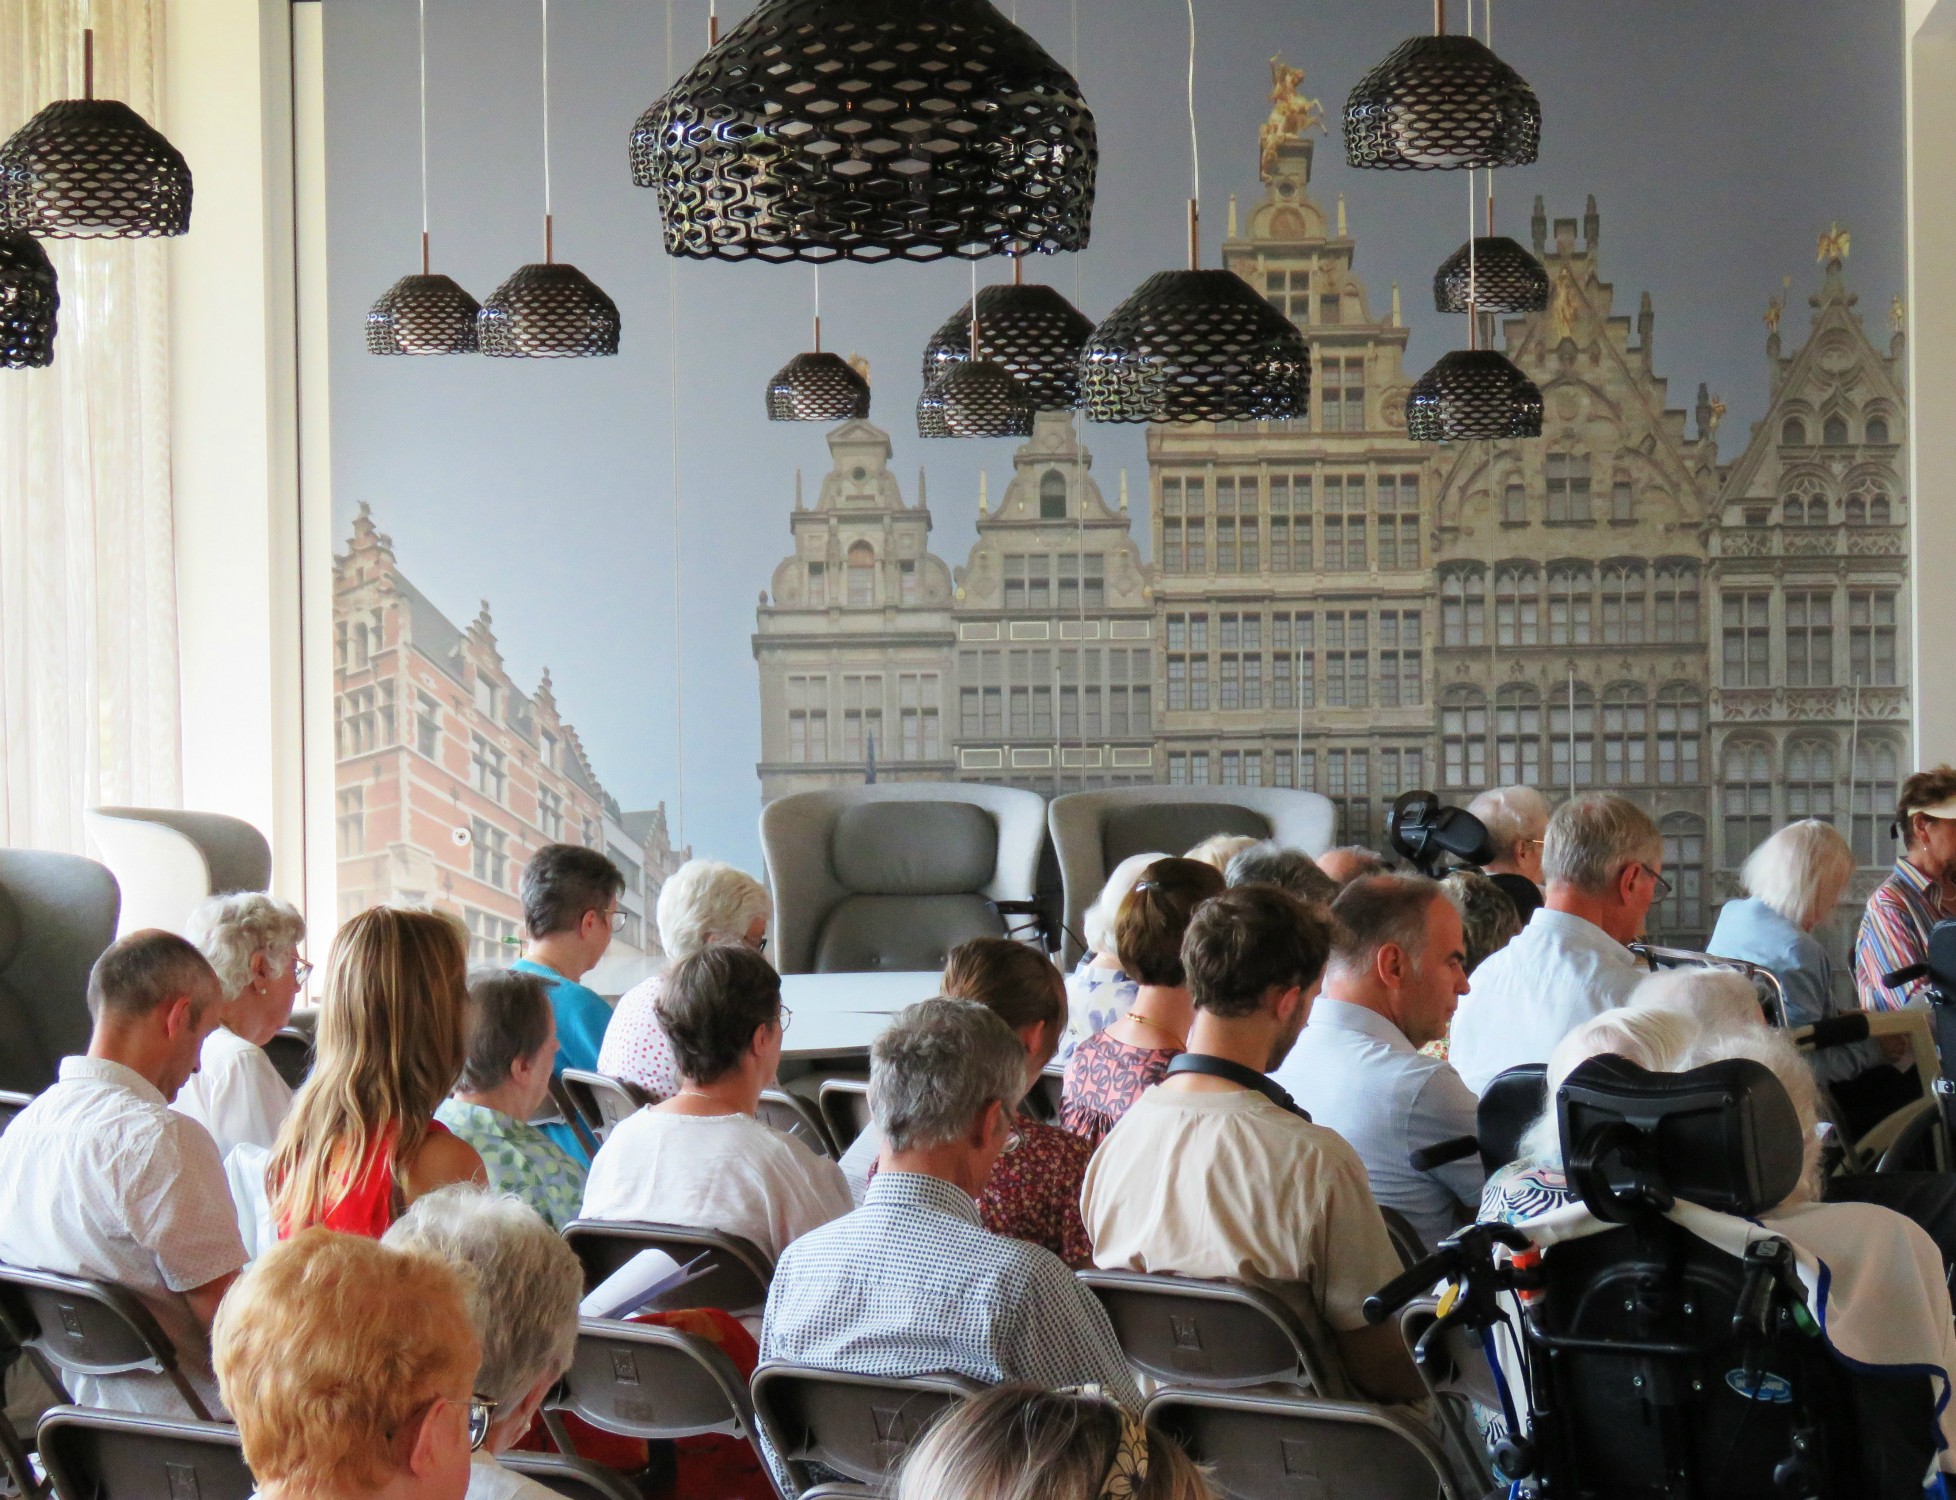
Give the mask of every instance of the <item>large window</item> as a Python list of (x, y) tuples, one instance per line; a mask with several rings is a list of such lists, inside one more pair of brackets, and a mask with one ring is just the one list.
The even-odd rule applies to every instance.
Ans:
[(872, 607), (876, 602), (876, 556), (873, 548), (868, 542), (859, 541), (851, 544), (847, 553), (847, 604), (853, 608)]
[(1852, 841), (1858, 864), (1865, 866), (1887, 865), (1895, 855), (1896, 845), (1888, 835), (1898, 798), (1900, 775), (1900, 752), (1894, 743), (1884, 738), (1862, 738), (1855, 747), (1853, 762)]
[(1591, 464), (1589, 454), (1548, 454), (1546, 461), (1546, 515), (1549, 524), (1577, 524), (1591, 521)]
[(1041, 478), (1039, 492), (1040, 516), (1042, 520), (1066, 519), (1067, 514), (1067, 487), (1065, 478), (1058, 470), (1048, 470)]
[(1324, 480), (1324, 567), (1326, 571), (1365, 571), (1367, 564), (1367, 542), (1366, 480), (1361, 474), (1327, 476)]
[(1648, 737), (1648, 714), (1645, 690), (1637, 683), (1618, 683), (1606, 689), (1603, 705), (1603, 781), (1611, 787), (1643, 785), (1648, 779), (1646, 761)]
[(508, 875), (507, 833), (480, 817), (474, 817), (471, 826), (472, 873), (475, 879), (500, 890), (506, 886)]
[(1646, 641), (1646, 577), (1644, 565), (1634, 562), (1618, 562), (1604, 565), (1601, 576), (1601, 596), (1602, 642), (1611, 645), (1637, 645)]
[(825, 762), (829, 757), (828, 732), (828, 680), (824, 677), (790, 675), (787, 680), (788, 729), (789, 733), (788, 760), (798, 763)]
[(1474, 567), (1449, 569), (1441, 578), (1442, 646), (1473, 648), (1486, 645), (1486, 574), (1484, 568)]
[(1326, 774), (1325, 795), (1331, 799), (1337, 810), (1337, 836), (1340, 843), (1369, 844), (1372, 835), (1371, 816), (1372, 806), (1369, 782), (1369, 752), (1364, 749), (1332, 749), (1326, 752)]
[(1324, 617), (1325, 707), (1369, 707), (1369, 635), (1367, 614), (1355, 611), (1348, 614), (1334, 611)]
[(1442, 700), (1441, 713), (1443, 772), (1446, 785), (1456, 788), (1484, 789), (1487, 785), (1487, 744), (1488, 718), (1485, 696), (1478, 688), (1455, 686), (1448, 689)]
[(1534, 687), (1523, 684), (1507, 684), (1497, 692), (1495, 712), (1496, 780), (1503, 785), (1537, 785), (1541, 779), (1542, 714), (1540, 696)]
[(1358, 432), (1366, 429), (1365, 392), (1365, 362), (1363, 357), (1324, 358), (1321, 364), (1320, 395), (1321, 430), (1327, 432)]
[(1791, 820), (1815, 818), (1832, 823), (1835, 813), (1835, 755), (1833, 743), (1824, 739), (1802, 739), (1793, 741), (1788, 747), (1786, 761), (1787, 816)]
[(506, 755), (478, 732), (472, 735), (472, 766), (473, 784), (476, 790), (500, 803), (505, 797), (507, 788)]
[(1705, 863), (1705, 833), (1703, 820), (1692, 814), (1673, 813), (1665, 815), (1660, 824), (1664, 847), (1663, 872), (1672, 889), (1656, 912), (1656, 925), (1665, 936), (1675, 942), (1685, 938), (1701, 942), (1705, 927), (1704, 877)]
[(1762, 592), (1726, 593), (1721, 600), (1723, 641), (1723, 685), (1727, 687), (1762, 687), (1770, 685), (1769, 593)]
[(1540, 606), (1541, 576), (1533, 564), (1507, 563), (1496, 567), (1495, 578), (1497, 644), (1504, 647), (1533, 646), (1540, 642)]
[(1854, 591), (1849, 595), (1850, 669), (1854, 683), (1864, 686), (1894, 685), (1897, 681), (1896, 593), (1889, 590)]
[(1789, 590), (1784, 597), (1784, 627), (1787, 685), (1794, 687), (1827, 687), (1833, 684), (1833, 598), (1830, 590)]
[(1419, 611), (1383, 610), (1378, 616), (1378, 704), (1382, 707), (1413, 706), (1423, 702), (1422, 659)]
[(1419, 476), (1414, 472), (1399, 475), (1383, 474), (1376, 478), (1378, 541), (1378, 567), (1383, 570), (1413, 570), (1421, 566), (1419, 499)]
[(1572, 688), (1556, 689), (1549, 698), (1550, 781), (1557, 790), (1573, 786), (1578, 793), (1593, 786), (1596, 780), (1595, 753), (1596, 704), (1593, 689), (1579, 682)]
[(1771, 748), (1766, 742), (1750, 739), (1733, 739), (1724, 746), (1722, 788), (1724, 856), (1728, 865), (1735, 868), (1772, 830)]
[(1549, 638), (1550, 645), (1588, 645), (1592, 639), (1592, 608), (1593, 572), (1585, 562), (1553, 565), (1548, 572)]
[(1700, 781), (1701, 745), (1704, 720), (1704, 707), (1700, 691), (1693, 685), (1680, 683), (1664, 686), (1657, 695), (1656, 728), (1657, 780), (1660, 785), (1695, 785)]
[(1688, 562), (1661, 563), (1656, 569), (1653, 596), (1653, 639), (1660, 643), (1696, 643), (1700, 638), (1699, 611), (1699, 571), (1696, 564)]
[(1272, 474), (1269, 479), (1270, 545), (1270, 567), (1276, 572), (1309, 570), (1313, 564), (1312, 525), (1312, 482), (1309, 474)]

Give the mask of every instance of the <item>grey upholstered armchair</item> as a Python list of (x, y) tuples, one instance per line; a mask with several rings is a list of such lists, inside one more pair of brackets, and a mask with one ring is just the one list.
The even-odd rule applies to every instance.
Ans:
[(1048, 807), (1048, 821), (1062, 874), (1066, 931), (1063, 956), (1070, 967), (1081, 957), (1080, 932), (1084, 914), (1103, 888), (1110, 872), (1128, 856), (1154, 851), (1178, 855), (1214, 834), (1239, 834), (1276, 841), (1316, 856), (1331, 848), (1336, 813), (1330, 800), (1314, 792), (1274, 788), (1153, 785), (1076, 793), (1056, 797)]
[(787, 795), (763, 807), (760, 828), (774, 910), (774, 956), (782, 973), (928, 970), (942, 967), (948, 949), (973, 936), (1002, 935), (1007, 928), (993, 903), (1032, 900), (1037, 864), (1045, 833), (1045, 801), (1030, 791), (972, 784), (898, 783), (847, 787)]
[(227, 815), (167, 809), (98, 806), (83, 813), (86, 829), (122, 888), (122, 931), (153, 927), (182, 932), (193, 909), (208, 896), (240, 891), (262, 891), (270, 888), (271, 854), (266, 839), (252, 823)]
[(33, 1094), (54, 1083), (60, 1057), (86, 1052), (91, 1026), (86, 1004), (88, 976), (95, 961), (115, 937), (119, 907), (118, 885), (107, 867), (87, 858), (40, 851), (0, 849), (0, 1089)]

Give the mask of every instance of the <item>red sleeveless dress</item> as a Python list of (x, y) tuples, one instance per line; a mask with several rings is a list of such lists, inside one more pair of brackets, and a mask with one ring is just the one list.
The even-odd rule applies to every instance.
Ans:
[[(379, 1239), (398, 1217), (401, 1206), (390, 1159), (395, 1133), (391, 1131), (374, 1143), (349, 1189), (312, 1222), (337, 1231)], [(295, 1227), (281, 1221), (279, 1239), (289, 1238)], [(432, 1121), (430, 1133), (450, 1134), (445, 1126)]]

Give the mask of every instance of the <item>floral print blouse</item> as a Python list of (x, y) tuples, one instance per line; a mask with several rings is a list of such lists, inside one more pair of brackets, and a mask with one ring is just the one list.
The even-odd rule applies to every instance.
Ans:
[(1102, 1030), (1079, 1045), (1068, 1060), (1065, 1070), (1060, 1111), (1060, 1127), (1096, 1146), (1144, 1091), (1162, 1079), (1169, 1065), (1182, 1049), (1141, 1047), (1119, 1041)]
[(578, 1217), (584, 1191), (587, 1171), (537, 1128), (495, 1110), (450, 1097), (436, 1110), (436, 1119), (481, 1155), (492, 1191), (513, 1193), (536, 1210), (556, 1231)]
[[(1094, 1146), (1060, 1127), (1021, 1118), (1014, 1123), (1013, 1132), (977, 1201), (983, 1227), (992, 1233), (1040, 1245), (1076, 1269), (1092, 1266), (1092, 1246), (1080, 1213), (1081, 1187)], [(877, 1174), (873, 1164), (867, 1176), (872, 1181)]]
[(1138, 992), (1138, 984), (1119, 970), (1095, 966), (1093, 954), (1087, 954), (1065, 981), (1068, 1011), (1066, 1027), (1058, 1054), (1058, 1061), (1066, 1063), (1077, 1046), (1124, 1016), (1132, 1006)]

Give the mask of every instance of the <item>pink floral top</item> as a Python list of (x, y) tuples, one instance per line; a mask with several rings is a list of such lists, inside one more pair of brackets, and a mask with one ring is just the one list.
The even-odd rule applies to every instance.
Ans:
[(597, 1063), (598, 1072), (627, 1081), (645, 1089), (657, 1103), (678, 1094), (682, 1083), (673, 1051), (659, 1021), (656, 1005), (663, 976), (653, 976), (630, 989), (620, 1000), (607, 1027)]
[(1102, 1030), (1077, 1046), (1066, 1064), (1059, 1121), (1062, 1128), (1096, 1146), (1146, 1089), (1160, 1081), (1181, 1049), (1141, 1048), (1118, 1040)]

